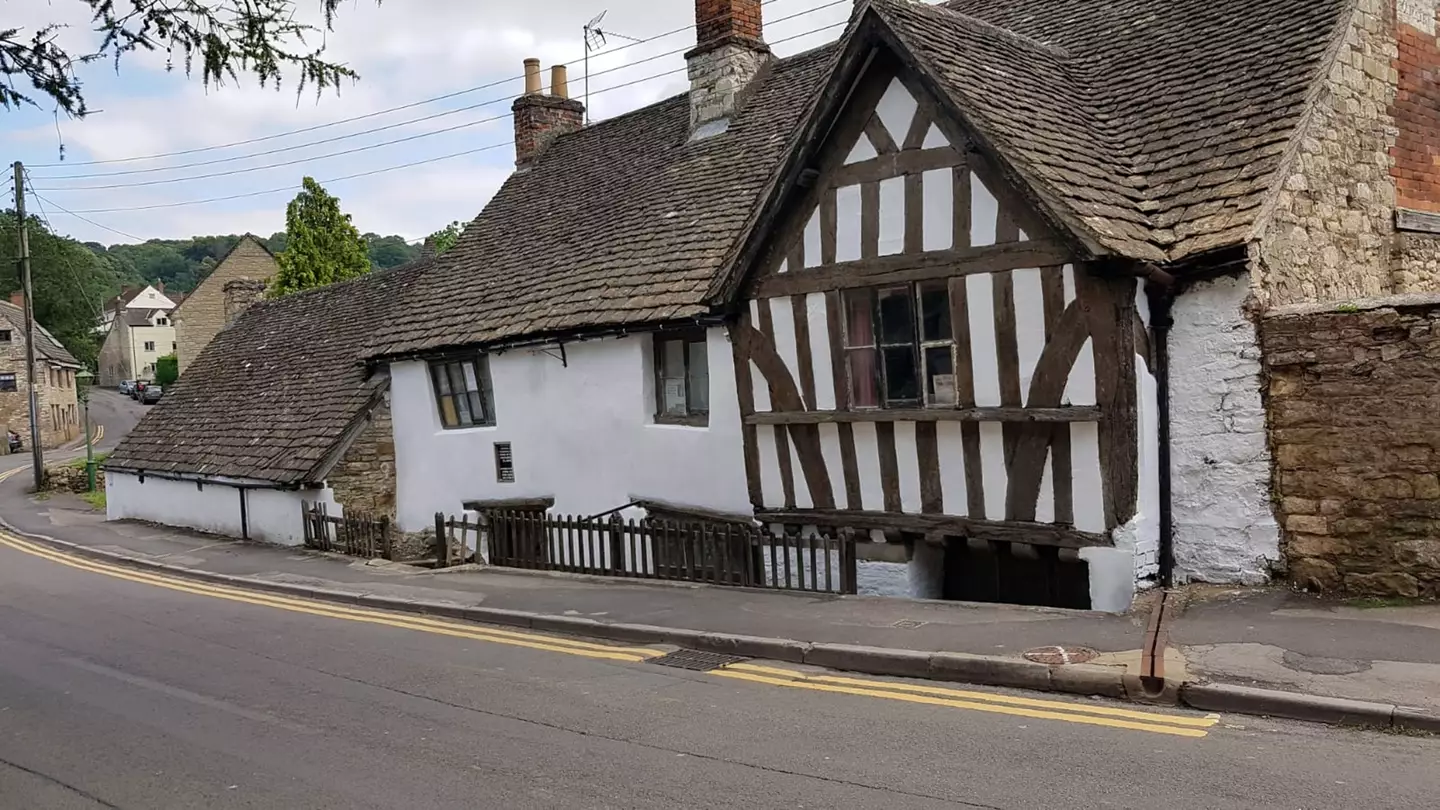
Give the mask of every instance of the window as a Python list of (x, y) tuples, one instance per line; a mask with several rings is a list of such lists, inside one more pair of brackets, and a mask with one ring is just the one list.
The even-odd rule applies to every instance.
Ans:
[(174, 342), (172, 342), (172, 352), (176, 351), (178, 346), (178, 343)]
[(155, 341), (144, 341), (144, 351), (151, 352), (155, 351)]
[(947, 282), (939, 281), (845, 292), (845, 347), (852, 407), (859, 408), (931, 406), (948, 407), (956, 406), (955, 364)]
[(705, 331), (700, 330), (664, 334), (658, 334), (654, 337), (657, 409), (655, 418), (657, 423), (701, 425), (708, 425), (708, 357)]
[(430, 364), (431, 375), (441, 422), (445, 428), (461, 428), (495, 425), (488, 371), (488, 358), (482, 355), (473, 359), (435, 361)]
[(157, 318), (156, 323), (157, 326), (165, 326), (169, 324), (168, 318), (162, 317)]
[(0, 373), (0, 391), (18, 391), (17, 378), (15, 373)]
[(12, 341), (12, 331), (8, 329), (0, 329), (0, 342), (7, 343)]

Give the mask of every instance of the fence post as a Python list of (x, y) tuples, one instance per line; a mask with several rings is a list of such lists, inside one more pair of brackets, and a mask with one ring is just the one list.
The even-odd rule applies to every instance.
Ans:
[(628, 570), (625, 555), (625, 548), (623, 532), (623, 520), (617, 513), (609, 518), (607, 533), (609, 550), (610, 568), (614, 575), (624, 575)]
[(393, 542), (391, 534), (391, 527), (389, 515), (385, 515), (380, 518), (380, 532), (383, 558), (387, 560), (393, 561)]
[(841, 594), (855, 594), (858, 590), (858, 582), (855, 532), (849, 528), (842, 528), (839, 533), (840, 538), (841, 560)]
[(435, 547), (437, 560), (436, 567), (441, 568), (448, 567), (449, 543), (446, 534), (446, 520), (443, 512), (435, 512)]
[(302, 531), (304, 548), (312, 548), (311, 525), (311, 521), (309, 513), (309, 507), (303, 502), (300, 504), (302, 513)]

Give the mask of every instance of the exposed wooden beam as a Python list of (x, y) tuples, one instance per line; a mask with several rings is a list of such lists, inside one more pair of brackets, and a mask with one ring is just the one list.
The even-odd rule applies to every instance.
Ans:
[[(757, 285), (754, 297), (761, 298), (929, 280), (1023, 268), (1045, 267), (1068, 262), (1069, 250), (1059, 243), (1051, 241), (1032, 241), (1005, 245), (876, 256), (767, 277)], [(871, 224), (875, 233), (866, 233), (878, 240), (878, 225)]]
[(755, 517), (762, 522), (862, 529), (889, 529), (960, 536), (986, 541), (1013, 542), (1069, 548), (1112, 547), (1114, 541), (1106, 534), (1082, 531), (1066, 526), (1019, 521), (984, 520), (944, 515), (923, 515), (853, 510), (818, 510), (760, 510)]
[(900, 421), (927, 422), (953, 421), (960, 422), (992, 422), (1049, 423), (1098, 422), (1102, 416), (1102, 409), (1097, 406), (1070, 406), (1049, 408), (1001, 407), (901, 409), (883, 409), (848, 411), (826, 410), (754, 413), (745, 416), (743, 421), (747, 424), (785, 425), (858, 422), (889, 423)]
[(887, 154), (882, 154), (875, 158), (846, 165), (836, 170), (828, 182), (833, 188), (859, 184), (965, 165), (967, 160), (963, 154), (949, 146), (927, 149), (913, 149)]

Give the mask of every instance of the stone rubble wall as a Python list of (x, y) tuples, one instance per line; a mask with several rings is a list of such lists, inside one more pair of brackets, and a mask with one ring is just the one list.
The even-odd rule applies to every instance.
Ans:
[(1440, 295), (1396, 297), (1322, 307), (1286, 308), (1264, 317), (1261, 331), (1268, 369), (1271, 436), (1276, 462), (1276, 497), (1284, 530), (1284, 549), (1291, 581), (1302, 588), (1359, 595), (1415, 597), (1440, 597), (1440, 428)]
[(279, 270), (276, 260), (254, 237), (246, 236), (234, 249), (196, 288), (172, 314), (176, 332), (176, 351), (179, 370), (181, 374), (227, 323), (225, 286), (229, 282), (242, 279), (266, 282)]
[(336, 500), (347, 510), (394, 517), (396, 502), (395, 448), (390, 408), (387, 401), (372, 411), (369, 425), (365, 427), (327, 478), (327, 483), (334, 491)]

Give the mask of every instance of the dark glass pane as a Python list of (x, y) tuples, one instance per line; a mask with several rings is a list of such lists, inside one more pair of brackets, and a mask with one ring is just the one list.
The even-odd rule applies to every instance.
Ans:
[(948, 340), (952, 339), (948, 290), (947, 285), (941, 284), (923, 285), (920, 289), (920, 302), (922, 322), (922, 341)]
[(914, 320), (912, 302), (907, 287), (880, 291), (879, 296), (880, 328), (880, 344), (885, 345), (908, 344), (914, 343)]
[(879, 407), (877, 383), (876, 355), (874, 349), (859, 349), (848, 352), (851, 387), (851, 407)]
[(662, 413), (674, 416), (684, 416), (687, 412), (686, 372), (685, 367), (685, 341), (671, 339), (660, 341), (658, 384), (660, 388)]
[(703, 341), (694, 341), (687, 344), (689, 359), (686, 384), (690, 410), (694, 413), (708, 413), (708, 361), (707, 344)]
[(886, 348), (882, 350), (885, 367), (885, 392), (887, 403), (899, 401), (914, 401), (919, 399), (919, 377), (913, 348), (909, 346)]
[(458, 426), (458, 419), (454, 403), (454, 398), (449, 395), (442, 395), (439, 399), (439, 404), (442, 423), (445, 427), (454, 427)]
[(953, 352), (951, 346), (925, 348), (926, 374), (926, 391), (929, 403), (936, 405), (952, 405), (956, 403), (955, 379), (953, 371)]
[(873, 311), (873, 301), (872, 292), (868, 290), (855, 290), (844, 293), (846, 308), (846, 346), (851, 347), (874, 346)]
[(448, 377), (444, 365), (435, 365), (431, 367), (432, 373), (437, 385), (437, 391), (439, 395), (446, 395), (451, 393)]
[(477, 391), (471, 391), (466, 394), (469, 401), (470, 410), (475, 424), (484, 424), (488, 422), (484, 403), (480, 393)]

